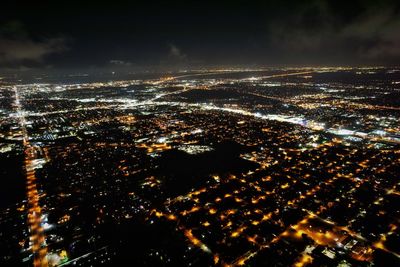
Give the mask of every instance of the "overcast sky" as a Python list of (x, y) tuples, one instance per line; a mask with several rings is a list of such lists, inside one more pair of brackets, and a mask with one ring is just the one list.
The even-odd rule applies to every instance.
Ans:
[(327, 65), (393, 65), (400, 63), (400, 1), (337, 0), (327, 1), (306, 0), (288, 1), (189, 1), (132, 1), (130, 5), (123, 1), (64, 1), (13, 1), (2, 1), (0, 25), (0, 69), (12, 70), (40, 69), (44, 70), (107, 69), (130, 69), (163, 68), (168, 69), (225, 66)]

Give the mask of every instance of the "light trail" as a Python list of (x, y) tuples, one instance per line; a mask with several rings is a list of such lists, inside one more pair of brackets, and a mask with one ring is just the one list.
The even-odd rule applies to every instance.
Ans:
[(37, 159), (37, 148), (29, 143), (29, 136), (26, 127), (26, 122), (25, 113), (22, 108), (18, 91), (16, 87), (14, 87), (15, 97), (15, 104), (19, 121), (21, 131), (22, 131), (25, 160), (25, 165), (27, 181), (27, 190), (28, 212), (28, 223), (30, 231), (30, 241), (32, 244), (32, 252), (34, 259), (33, 263), (34, 267), (48, 267), (47, 257), (46, 259), (47, 250), (44, 230), (42, 226), (42, 217), (41, 208), (39, 204), (39, 193), (37, 189), (36, 181), (34, 160)]
[[(182, 78), (201, 76), (208, 76), (222, 74), (231, 74), (247, 72), (264, 72), (269, 70), (250, 70), (246, 71), (242, 70), (232, 71), (227, 70), (225, 71), (218, 71), (202, 73), (187, 74), (174, 76), (163, 78), (154, 82), (153, 83), (153, 84), (158, 85), (163, 83), (168, 82)], [(278, 78), (290, 76), (303, 75), (310, 74), (314, 73), (329, 72), (328, 70), (313, 70), (309, 71), (295, 72), (276, 74), (261, 76), (257, 77), (257, 79), (263, 79)], [(238, 79), (244, 81), (248, 80), (252, 81), (252, 78), (245, 78), (241, 79)]]

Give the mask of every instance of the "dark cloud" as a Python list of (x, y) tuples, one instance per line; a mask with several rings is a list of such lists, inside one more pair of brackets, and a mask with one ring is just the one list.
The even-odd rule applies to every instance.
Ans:
[(11, 67), (18, 66), (16, 67), (27, 66), (39, 63), (44, 63), (44, 59), (49, 55), (63, 52), (68, 50), (67, 39), (63, 37), (56, 37), (36, 39), (30, 37), (23, 24), (18, 21), (11, 21), (11, 22), (4, 23), (0, 29), (0, 66), (7, 67)]
[(193, 61), (191, 61), (186, 53), (184, 53), (182, 49), (175, 44), (171, 43), (167, 44), (167, 48), (162, 51), (160, 55), (161, 60), (160, 58), (159, 64), (156, 65), (152, 68), (156, 68), (162, 70), (177, 70), (183, 68), (189, 68), (193, 65)]
[(41, 41), (34, 41), (30, 39), (8, 39), (0, 37), (0, 64), (7, 65), (13, 65), (25, 62), (41, 62), (48, 55), (65, 51), (67, 48), (65, 44), (65, 39), (61, 38), (52, 38)]
[(16, 5), (3, 11), (4, 21), (0, 20), (0, 66), (50, 65), (62, 69), (91, 68), (123, 69), (164, 67), (173, 68), (231, 65), (261, 66), (280, 65), (336, 65), (397, 64), (400, 60), (400, 2), (396, 0), (324, 0), (216, 1), (161, 1), (156, 4), (148, 2), (130, 2), (115, 0), (111, 2), (73, 1), (44, 1), (21, 4), (21, 0), (15, 0)]
[(373, 4), (357, 4), (354, 15), (342, 18), (328, 1), (310, 1), (309, 5), (303, 7), (286, 21), (279, 19), (272, 20), (269, 25), (269, 37), (268, 48), (278, 51), (278, 55), (282, 56), (284, 54), (292, 59), (307, 62), (307, 58), (311, 61), (317, 62), (352, 63), (379, 62), (392, 62), (400, 60), (400, 14), (396, 4), (390, 3), (385, 5)]
[(359, 51), (359, 56), (374, 59), (379, 59), (396, 58), (396, 60), (400, 58), (400, 15), (391, 8), (388, 8), (378, 13), (374, 12), (365, 15), (356, 23), (354, 23), (345, 28), (342, 33), (345, 36), (349, 36), (358, 39), (361, 44)]
[(168, 56), (173, 59), (180, 60), (185, 60), (187, 59), (187, 55), (182, 52), (180, 48), (179, 48), (175, 45), (174, 44), (170, 44), (169, 47), (169, 54)]
[(122, 60), (112, 59), (114, 60), (110, 60), (109, 62), (111, 65), (124, 66), (131, 66), (132, 64), (131, 62), (127, 62)]

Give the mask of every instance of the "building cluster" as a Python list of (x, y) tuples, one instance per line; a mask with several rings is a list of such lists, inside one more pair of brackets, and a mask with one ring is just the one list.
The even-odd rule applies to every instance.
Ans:
[(118, 264), (128, 260), (139, 266), (355, 266), (396, 266), (400, 261), (400, 179), (400, 106), (398, 102), (400, 74), (396, 69), (315, 68), (290, 70), (286, 69), (235, 72), (223, 71), (205, 71), (153, 79), (67, 84), (4, 84), (0, 90), (0, 160), (5, 163), (0, 172), (16, 192), (12, 203), (4, 204), (0, 212), (0, 264), (64, 266), (91, 266)]

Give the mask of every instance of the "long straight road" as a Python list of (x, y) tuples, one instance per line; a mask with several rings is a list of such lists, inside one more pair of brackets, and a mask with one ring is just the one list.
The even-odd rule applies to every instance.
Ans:
[(15, 97), (15, 106), (22, 134), (25, 158), (25, 165), (27, 184), (28, 216), (27, 214), (30, 233), (30, 241), (32, 252), (34, 259), (33, 265), (36, 267), (48, 267), (47, 257), (46, 259), (47, 250), (44, 230), (42, 226), (42, 215), (41, 208), (39, 204), (39, 194), (37, 189), (34, 160), (37, 159), (38, 151), (37, 147), (30, 144), (29, 137), (26, 127), (26, 122), (25, 113), (22, 107), (17, 87), (14, 87)]

